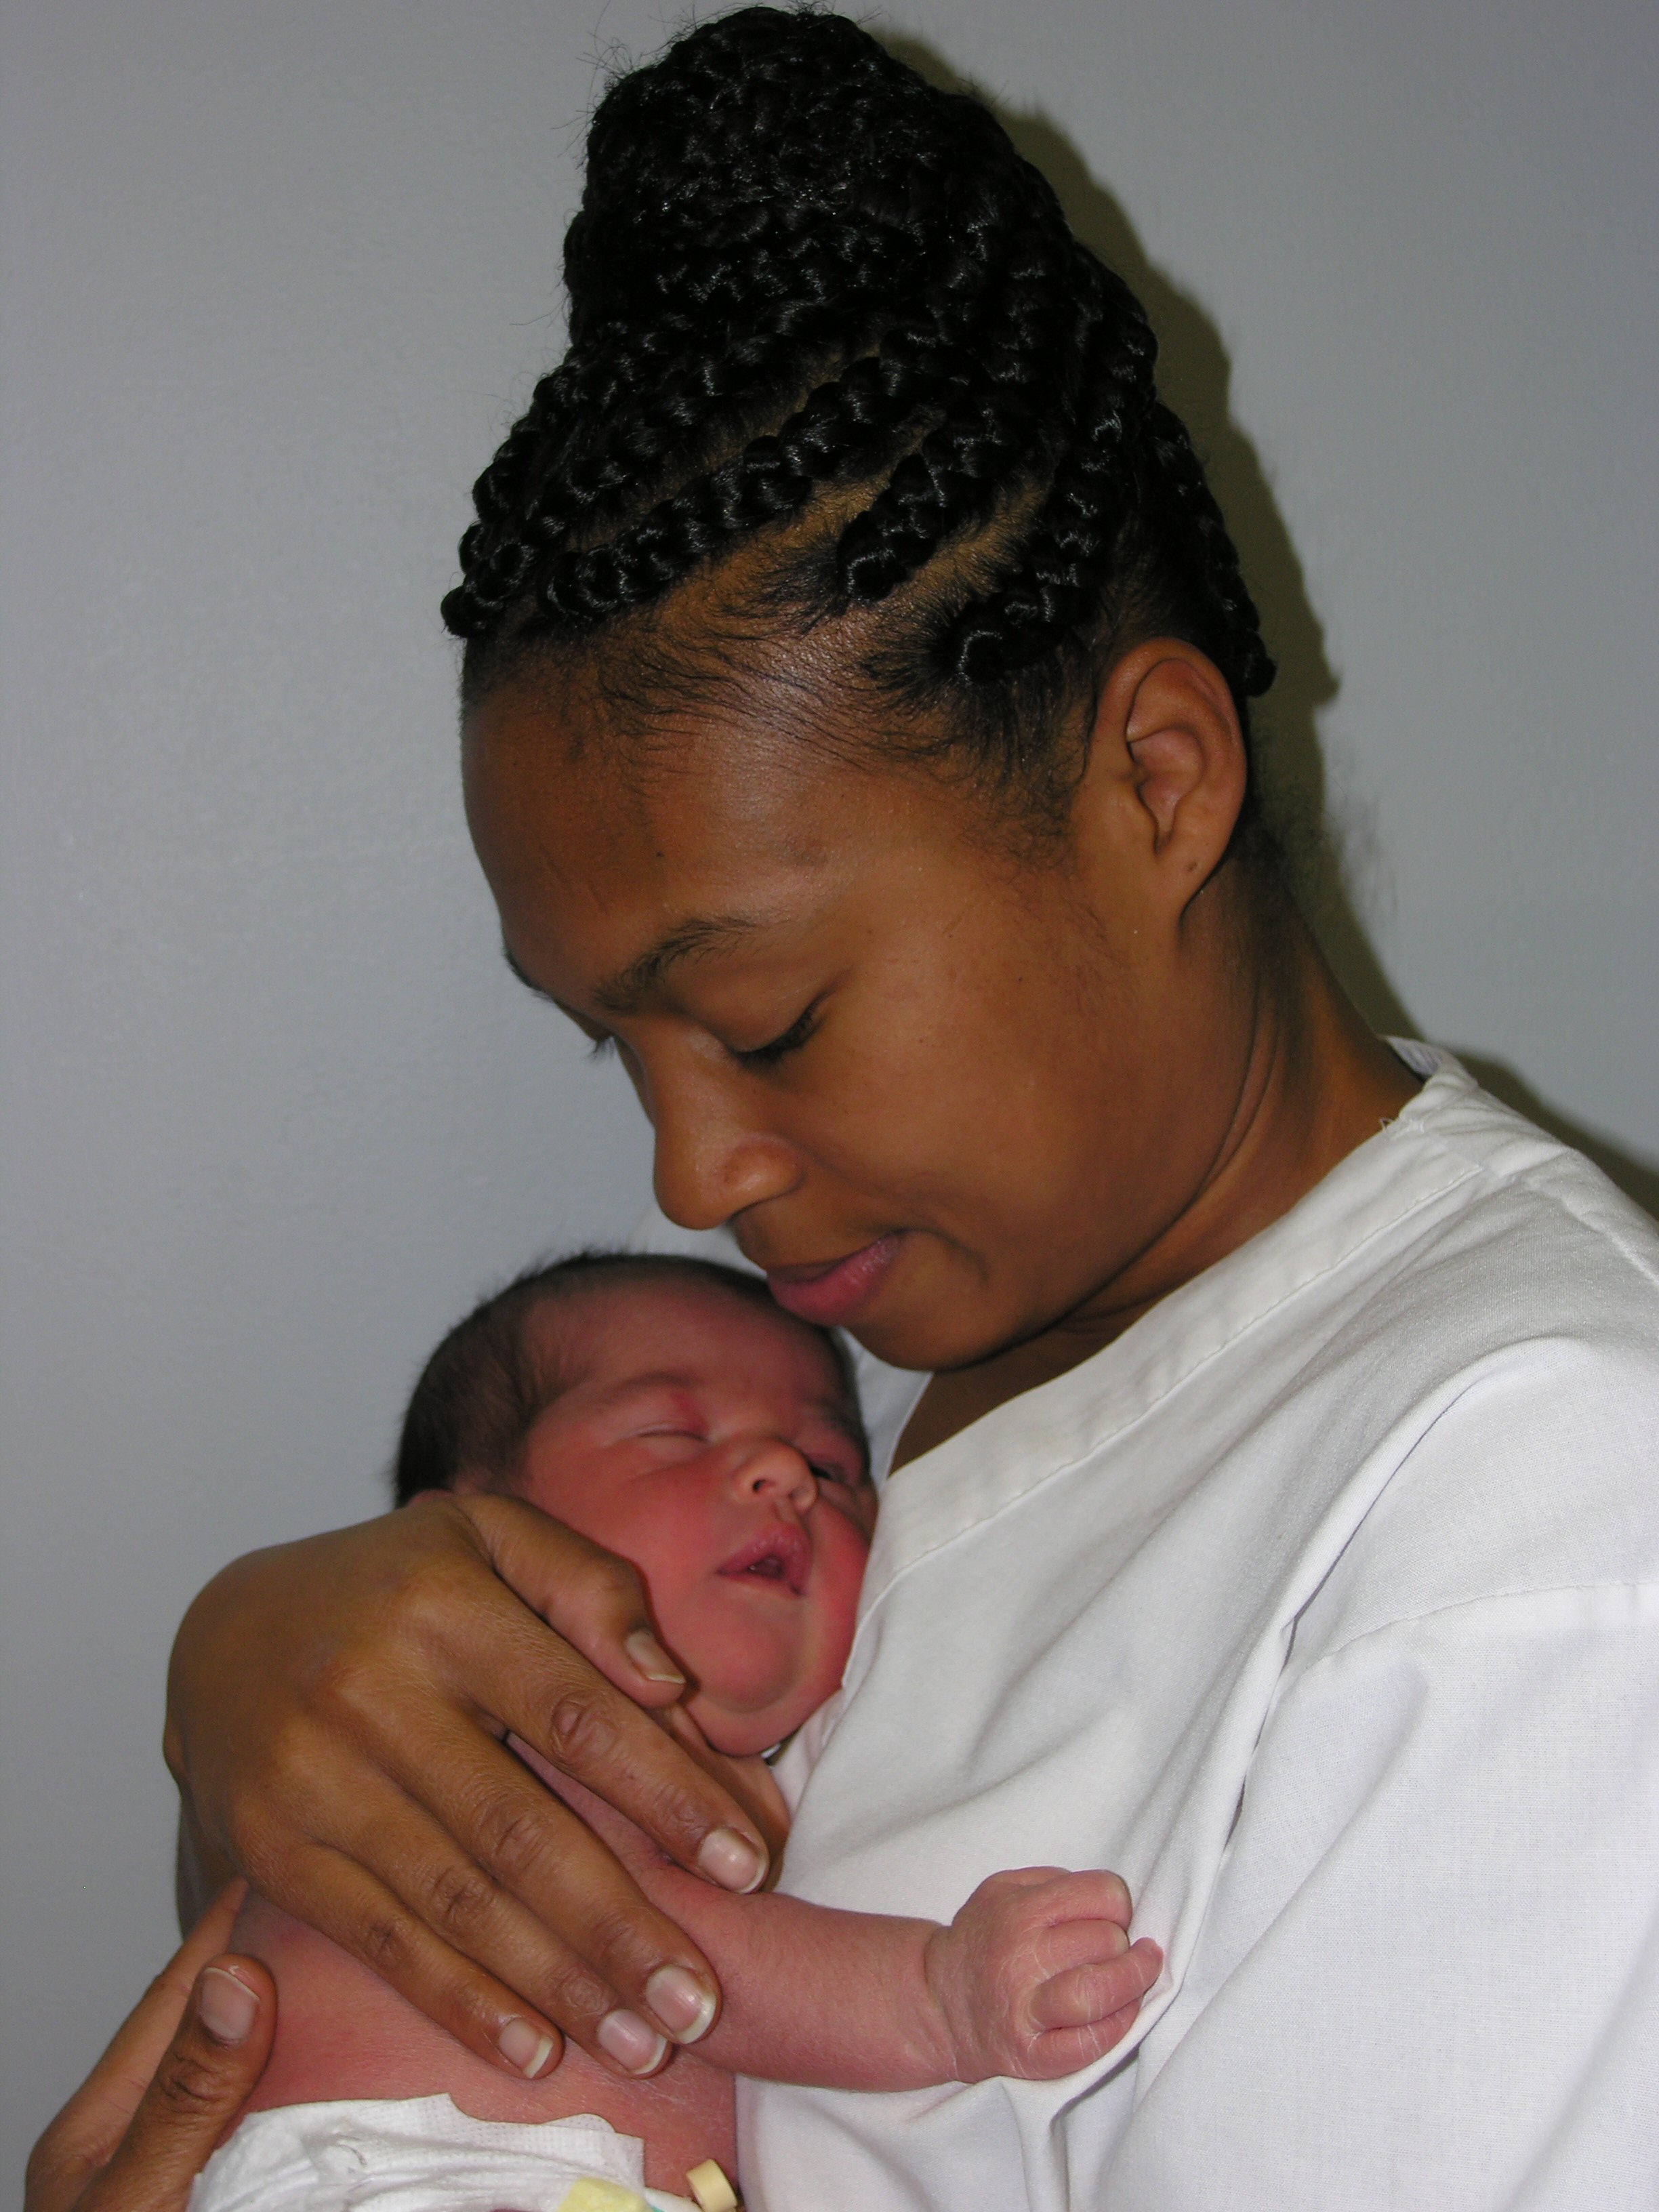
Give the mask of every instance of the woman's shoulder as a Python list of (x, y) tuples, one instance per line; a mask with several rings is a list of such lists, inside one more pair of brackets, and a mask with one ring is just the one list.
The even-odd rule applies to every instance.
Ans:
[(1659, 1225), (1582, 1152), (1487, 1092), (1451, 1054), (1437, 1048), (1398, 1046), (1430, 1079), (1398, 1119), (1400, 1135), (1462, 1171), (1461, 1208), (1487, 1242), (1500, 1237), (1514, 1252), (1516, 1273), (1541, 1244), (1551, 1244), (1577, 1265), (1606, 1274), (1639, 1303), (1659, 1293)]
[(1379, 1288), (1370, 1328), (1385, 1369), (1393, 1346), (1403, 1366), (1420, 1369), (1424, 1413), (1309, 1613), (1298, 1638), (1305, 1657), (1388, 1624), (1491, 1599), (1644, 1584), (1659, 1592), (1659, 1227), (1587, 1158), (1488, 1095), (1446, 1059), (1405, 1138), (1438, 1155), (1455, 1176), (1454, 1201), (1431, 1212)]
[(1595, 1372), (1599, 1387), (1651, 1390), (1659, 1364), (1659, 1226), (1589, 1158), (1486, 1092), (1449, 1055), (1438, 1054), (1434, 1076), (1382, 1140), (1409, 1155), (1411, 1174), (1431, 1181), (1438, 1193), (1400, 1240), (1395, 1263), (1379, 1271), (1383, 1305), (1408, 1309), (1433, 1325), (1451, 1361), (1506, 1363), (1517, 1376), (1540, 1379), (1552, 1364)]
[[(1312, 1448), (1340, 1460), (1359, 1510), (1295, 1632), (1298, 1665), (1385, 1626), (1491, 1599), (1650, 1584), (1659, 1592), (1659, 1228), (1588, 1159), (1486, 1093), (1448, 1054), (1433, 1054), (1424, 1090), (1382, 1138), (1372, 1180), (1393, 1174), (1406, 1199), (1369, 1251), (1357, 1246), (1346, 1295), (1334, 1288), (1306, 1309), (1335, 1324), (1304, 1370), (1326, 1418)], [(1288, 1340), (1296, 1326), (1289, 1312), (1279, 1317)]]

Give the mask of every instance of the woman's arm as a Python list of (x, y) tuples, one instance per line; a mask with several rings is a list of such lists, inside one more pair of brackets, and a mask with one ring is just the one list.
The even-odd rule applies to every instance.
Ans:
[(1475, 1599), (1361, 1635), (1289, 1676), (1254, 1754), (1238, 1820), (1170, 2008), (1151, 2032), (1157, 2084), (1127, 2125), (1111, 2169), (1110, 2203), (1197, 2212), (1324, 2212), (1403, 2205), (1590, 2212), (1659, 2203), (1659, 1586), (1631, 1583)]
[(250, 1556), (226, 1570), (197, 1599), (180, 1629), (171, 1669), (166, 1750), (187, 1807), (186, 1829), (210, 1875), (234, 1867), (275, 1903), (327, 1934), (480, 2056), (514, 2073), (541, 2074), (556, 2060), (561, 2028), (607, 2064), (594, 2031), (620, 2005), (678, 2038), (717, 1994), (714, 1973), (696, 1945), (638, 1887), (584, 1823), (544, 1790), (502, 1744), (509, 1729), (637, 1824), (673, 1863), (737, 1890), (763, 1880), (768, 1859), (760, 1829), (737, 1799), (641, 1708), (672, 1708), (684, 1686), (656, 1640), (633, 1569), (514, 1498), (428, 1497), (379, 1520)]

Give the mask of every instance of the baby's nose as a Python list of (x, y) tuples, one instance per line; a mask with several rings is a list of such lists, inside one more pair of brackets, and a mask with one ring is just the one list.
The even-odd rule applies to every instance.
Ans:
[(803, 1516), (817, 1501), (817, 1480), (809, 1463), (794, 1446), (776, 1437), (754, 1438), (740, 1453), (733, 1474), (734, 1486), (745, 1498), (787, 1501)]

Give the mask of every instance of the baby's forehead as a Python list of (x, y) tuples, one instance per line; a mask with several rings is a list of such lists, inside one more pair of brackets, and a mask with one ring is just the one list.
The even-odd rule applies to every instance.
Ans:
[(778, 1389), (844, 1414), (862, 1439), (856, 1395), (845, 1360), (830, 1338), (773, 1305), (769, 1295), (692, 1273), (642, 1272), (635, 1279), (623, 1271), (568, 1291), (550, 1303), (536, 1317), (559, 1369), (561, 1387), (568, 1390), (603, 1370), (608, 1383), (683, 1366), (703, 1370), (713, 1384), (765, 1377)]

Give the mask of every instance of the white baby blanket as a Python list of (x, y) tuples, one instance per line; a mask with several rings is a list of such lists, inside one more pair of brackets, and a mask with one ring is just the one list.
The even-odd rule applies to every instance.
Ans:
[(689, 2199), (644, 2187), (642, 2144), (591, 2115), (523, 2125), (469, 2118), (442, 2094), (416, 2100), (328, 2101), (252, 2114), (210, 2160), (191, 2192), (191, 2212), (697, 2212)]

